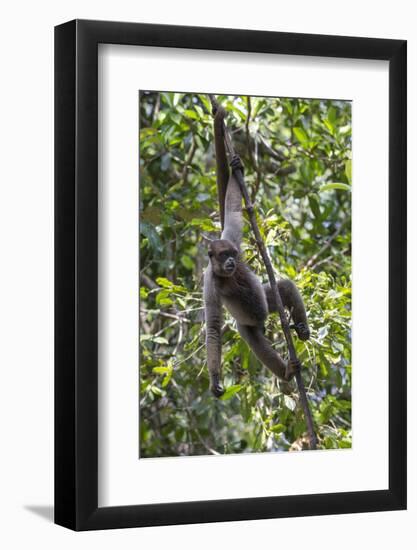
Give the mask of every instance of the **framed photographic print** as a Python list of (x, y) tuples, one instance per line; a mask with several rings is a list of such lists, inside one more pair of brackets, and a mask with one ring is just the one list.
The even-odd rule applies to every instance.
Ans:
[(77, 20), (55, 28), (55, 255), (56, 261), (55, 395), (55, 522), (75, 530), (82, 530), (392, 510), (406, 508), (406, 41)]

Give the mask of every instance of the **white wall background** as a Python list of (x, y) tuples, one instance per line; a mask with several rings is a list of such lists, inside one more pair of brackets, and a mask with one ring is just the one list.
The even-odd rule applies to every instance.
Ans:
[[(401, 512), (152, 528), (75, 534), (51, 523), (53, 492), (53, 26), (73, 18), (103, 19), (125, 21), (247, 28), (283, 31), (408, 39), (409, 151), (416, 152), (417, 40), (413, 2), (405, 0), (336, 3), (332, 0), (285, 2), (258, 1), (233, 5), (220, 0), (201, 2), (184, 0), (151, 2), (94, 0), (14, 1), (1, 11), (0, 160), (0, 231), (2, 268), (0, 272), (0, 367), (0, 544), (7, 549), (31, 547), (51, 549), (88, 548), (160, 548), (168, 546), (172, 549), (227, 547), (252, 548), (261, 545), (316, 549), (361, 547), (372, 541), (373, 547), (386, 548), (414, 541), (417, 516), (416, 482), (417, 440), (414, 431), (417, 415), (415, 353), (416, 317), (409, 315), (409, 511)], [(417, 196), (415, 183), (417, 172), (413, 155), (409, 153), (409, 281), (417, 280), (416, 214)], [(409, 309), (417, 307), (415, 285), (409, 289)]]

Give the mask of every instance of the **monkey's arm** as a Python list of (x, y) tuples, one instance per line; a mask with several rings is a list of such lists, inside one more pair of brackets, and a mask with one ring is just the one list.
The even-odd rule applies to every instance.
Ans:
[(225, 200), (227, 187), (230, 173), (229, 169), (224, 140), (224, 128), (223, 123), (225, 116), (225, 111), (222, 106), (217, 106), (214, 115), (214, 136), (216, 160), (216, 172), (218, 196), (221, 224), (222, 229), (224, 228), (225, 206)]
[[(277, 281), (279, 291), (284, 307), (287, 307), (291, 314), (298, 337), (302, 340), (309, 340), (310, 334), (305, 307), (301, 294), (295, 284), (290, 279), (281, 279)], [(269, 312), (275, 312), (277, 310), (270, 285), (269, 283), (263, 285), (268, 304)]]
[(221, 383), (221, 344), (222, 310), (222, 305), (215, 288), (210, 264), (206, 270), (204, 276), (204, 295), (205, 313), (206, 335), (207, 363), (210, 381), (210, 388), (212, 392), (216, 397), (220, 397), (224, 392)]

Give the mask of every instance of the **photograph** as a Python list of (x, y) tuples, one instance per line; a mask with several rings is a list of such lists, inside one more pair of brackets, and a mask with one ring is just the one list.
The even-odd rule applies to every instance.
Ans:
[(415, 7), (411, 2), (336, 4), (328, 1), (287, 3), (262, 0), (251, 6), (215, 0), (201, 7), (188, 2), (21, 1), (3, 4), (1, 126), (3, 133), (1, 235), (2, 389), (1, 518), (0, 547), (9, 550), (165, 549), (174, 550), (252, 549), (272, 545), (293, 550), (352, 550), (370, 543), (379, 550), (413, 547), (417, 517), (416, 464), (417, 370), (413, 365), (417, 299), (417, 164), (412, 153), (417, 150), (417, 41)]
[(180, 457), (310, 450), (343, 450), (352, 448), (351, 399), (352, 390), (351, 331), (352, 273), (351, 269), (352, 101), (331, 98), (269, 97), (169, 91), (139, 90), (139, 296), (140, 357), (139, 362), (139, 458)]

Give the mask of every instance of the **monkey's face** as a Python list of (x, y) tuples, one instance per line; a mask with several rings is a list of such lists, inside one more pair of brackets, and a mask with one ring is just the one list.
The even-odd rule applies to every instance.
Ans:
[(210, 243), (208, 253), (213, 271), (218, 277), (230, 277), (234, 275), (237, 265), (239, 252), (232, 242), (225, 240), (215, 240)]

